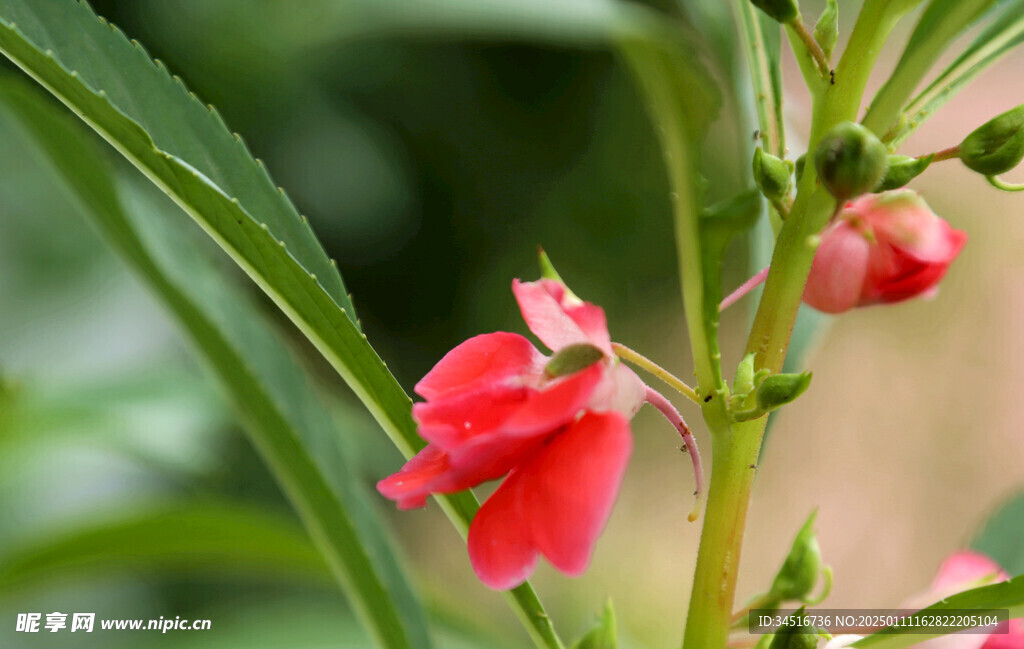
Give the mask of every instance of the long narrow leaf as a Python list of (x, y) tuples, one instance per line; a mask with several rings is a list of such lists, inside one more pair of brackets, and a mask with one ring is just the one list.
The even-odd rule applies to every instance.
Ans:
[[(939, 614), (949, 611), (1008, 609), (1010, 619), (1024, 616), (1024, 576), (1019, 576), (1007, 581), (966, 591), (949, 597), (918, 612), (923, 613)], [(851, 646), (858, 648), (883, 649), (900, 649), (918, 644), (931, 637), (936, 637), (950, 633), (928, 634), (928, 627), (900, 626), (895, 628), (890, 627), (884, 632), (876, 633), (866, 637)], [(949, 625), (950, 629), (968, 628)]]
[[(313, 245), (297, 235), (287, 238), (282, 223), (294, 228), (294, 222), (274, 211), (269, 201), (250, 200), (236, 186), (218, 183), (227, 172), (211, 165), (215, 153), (205, 148), (225, 145), (223, 124), (139, 48), (77, 0), (0, 0), (0, 50), (92, 127), (203, 227), (277, 304), (347, 382), (403, 454), (409, 457), (425, 445), (416, 433), (408, 397), (358, 329), (336, 288), (321, 282), (337, 273), (332, 265), (306, 263)], [(561, 647), (552, 624), (528, 582), (506, 595), (538, 647)], [(479, 505), (471, 491), (436, 498), (463, 537)], [(227, 164), (238, 163), (242, 171), (239, 185), (267, 183), (264, 168), (235, 155)], [(199, 149), (163, 147), (181, 126), (201, 130), (192, 141)], [(147, 111), (132, 110), (159, 104), (166, 99), (171, 108)], [(198, 109), (214, 126), (203, 126), (194, 115)], [(239, 139), (226, 143), (244, 153)], [(164, 136), (151, 137), (150, 128)], [(307, 243), (299, 247), (292, 239)]]
[(1015, 47), (1024, 42), (1024, 0), (1013, 0), (993, 20), (989, 27), (984, 30), (953, 63), (948, 66), (928, 87), (912, 100), (905, 110), (896, 126), (886, 136), (893, 146), (900, 146), (917, 128), (971, 81)]
[(23, 586), (37, 587), (41, 582), (92, 574), (106, 576), (124, 571), (169, 571), (176, 575), (189, 572), (204, 576), (214, 574), (252, 579), (295, 579), (308, 583), (329, 585), (328, 567), (301, 528), (287, 518), (235, 503), (189, 502), (170, 506), (158, 507), (143, 513), (93, 522), (37, 538), (26, 539), (0, 552), (0, 591), (9, 596)]
[(995, 4), (997, 0), (932, 0), (918, 22), (891, 77), (876, 95), (863, 121), (864, 125), (879, 134), (884, 135), (918, 85), (941, 54), (956, 37), (970, 26)]
[[(325, 408), (317, 400), (305, 377), (256, 310), (233, 291), (163, 214), (167, 211), (138, 192), (132, 193), (117, 184), (90, 142), (37, 97), (10, 80), (0, 88), (0, 103), (15, 119), (94, 222), (164, 301), (217, 375), (242, 418), (250, 436), (349, 595), (355, 609), (383, 648), (414, 649), (430, 647), (425, 618), (391, 552), (386, 538), (354, 476), (338, 451), (338, 434)], [(124, 209), (125, 200), (131, 201), (131, 209)]]

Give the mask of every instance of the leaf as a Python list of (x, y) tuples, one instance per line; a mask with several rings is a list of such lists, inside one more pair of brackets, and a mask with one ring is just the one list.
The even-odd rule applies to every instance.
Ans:
[(257, 311), (220, 277), (171, 220), (178, 214), (168, 214), (165, 205), (154, 203), (148, 195), (116, 182), (84, 135), (26, 89), (9, 79), (0, 88), (1, 105), (17, 122), (62, 183), (77, 197), (89, 218), (125, 257), (171, 311), (220, 380), (243, 421), (249, 435), (348, 594), (353, 606), (382, 648), (430, 648), (425, 617), (392, 553), (387, 539), (355, 477), (338, 451), (337, 430), (303, 374)]
[[(217, 114), (198, 103), (179, 80), (173, 80), (161, 64), (154, 64), (143, 50), (77, 0), (0, 0), (0, 50), (92, 127), (193, 218), (265, 292), (315, 346), (353, 390), (406, 458), (424, 446), (411, 419), (411, 401), (356, 326), (340, 277), (305, 224), (273, 186), (261, 164), (253, 161), (238, 138), (230, 136)], [(506, 595), (538, 646), (561, 647), (552, 624), (528, 582)], [(436, 498), (463, 538), (479, 505), (471, 491)]]
[(328, 567), (303, 530), (290, 519), (245, 505), (223, 502), (201, 501), (154, 507), (136, 515), (125, 515), (10, 543), (0, 552), (0, 581), (6, 594), (27, 586), (36, 587), (44, 581), (78, 579), (85, 573), (101, 576), (127, 571), (161, 571), (176, 575), (186, 573), (205, 576), (211, 574), (260, 579), (297, 578), (301, 581), (328, 584), (325, 578)]
[[(1009, 619), (1024, 616), (1024, 574), (1006, 581), (962, 592), (951, 596), (918, 612), (919, 613), (938, 613), (957, 610), (996, 610), (1005, 609), (1009, 611)], [(851, 647), (878, 649), (900, 649), (918, 644), (929, 638), (947, 635), (951, 632), (935, 634), (924, 633), (928, 627), (900, 626), (891, 627), (868, 636), (854, 643)], [(950, 625), (950, 628), (969, 628)]]
[(592, 629), (573, 645), (572, 649), (615, 649), (619, 647), (616, 617), (610, 597), (606, 602), (601, 616)]
[(880, 136), (884, 135), (899, 114), (905, 103), (932, 66), (953, 40), (996, 4), (996, 0), (932, 0), (923, 13), (915, 28), (893, 73), (876, 95), (863, 121), (864, 125)]
[(1011, 574), (1024, 574), (1024, 544), (1020, 543), (1024, 535), (1024, 493), (1019, 493), (1007, 501), (988, 519), (971, 544), (972, 548), (989, 556)]
[(989, 26), (969, 45), (967, 49), (918, 95), (906, 107), (899, 120), (884, 137), (894, 147), (898, 147), (929, 117), (933, 114), (980, 73), (996, 62), (1012, 49), (1024, 41), (1024, 0), (1011, 0), (999, 15), (995, 16)]
[(661, 144), (670, 186), (685, 310), (696, 367), (699, 389), (703, 392), (719, 389), (723, 384), (718, 356), (717, 330), (704, 318), (712, 307), (717, 314), (717, 300), (705, 293), (704, 256), (702, 249), (700, 217), (702, 199), (698, 190), (698, 144), (704, 131), (717, 112), (719, 99), (713, 83), (691, 52), (683, 46), (624, 39), (619, 42), (619, 47), (637, 80)]

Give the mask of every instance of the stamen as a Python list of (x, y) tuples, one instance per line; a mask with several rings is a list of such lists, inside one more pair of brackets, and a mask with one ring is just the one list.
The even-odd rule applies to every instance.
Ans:
[(696, 487), (694, 494), (695, 498), (694, 506), (688, 516), (688, 520), (693, 523), (698, 517), (704, 478), (701, 457), (694, 436), (678, 411), (669, 400), (649, 386), (646, 386), (645, 400), (663, 414), (678, 431), (682, 438), (693, 465)]
[(719, 312), (723, 311), (730, 306), (738, 301), (756, 287), (765, 281), (771, 266), (769, 266), (760, 271), (724, 299), (719, 306)]

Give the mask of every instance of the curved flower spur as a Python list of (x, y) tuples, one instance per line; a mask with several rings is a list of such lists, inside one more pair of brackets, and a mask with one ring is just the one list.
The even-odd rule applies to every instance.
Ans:
[(693, 437), (676, 408), (619, 361), (611, 342), (603, 309), (576, 297), (564, 284), (541, 253), (546, 278), (533, 282), (513, 281), (512, 289), (528, 327), (554, 353), (547, 357), (522, 335), (503, 332), (479, 335), (452, 349), (414, 388), (426, 400), (413, 406), (418, 432), (429, 443), (397, 473), (377, 483), (378, 491), (404, 509), (422, 507), (430, 494), (455, 492), (505, 476), (505, 480), (482, 506), (469, 528), (468, 551), (473, 570), (488, 587), (501, 590), (515, 587), (530, 577), (541, 554), (566, 575), (577, 576), (586, 571), (597, 539), (607, 522), (632, 450), (630, 420), (645, 402), (659, 409), (679, 431), (692, 458), (699, 495), (702, 483), (701, 460)]

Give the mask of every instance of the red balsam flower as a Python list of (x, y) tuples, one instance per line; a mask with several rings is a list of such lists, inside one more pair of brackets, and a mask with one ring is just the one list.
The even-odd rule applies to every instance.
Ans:
[[(613, 354), (603, 309), (574, 297), (560, 281), (544, 279), (532, 283), (513, 282), (512, 288), (529, 329), (556, 354), (546, 357), (521, 335), (500, 332), (473, 337), (449, 352), (414, 388), (427, 401), (413, 405), (413, 415), (428, 445), (397, 473), (377, 483), (379, 491), (403, 509), (422, 507), (430, 494), (455, 492), (507, 475), (503, 483), (483, 505), (470, 526), (468, 542), (469, 558), (478, 577), (492, 589), (509, 589), (528, 579), (541, 554), (565, 574), (575, 576), (584, 572), (617, 495), (633, 445), (629, 421), (645, 401), (647, 386)], [(584, 358), (563, 375), (551, 375), (559, 354)]]
[(806, 303), (823, 312), (840, 313), (857, 306), (898, 302), (917, 296), (928, 297), (937, 290), (937, 285), (966, 242), (967, 234), (955, 229), (933, 212), (919, 195), (909, 190), (896, 190), (879, 194), (869, 194), (847, 204), (834, 223), (822, 233), (803, 298)]

